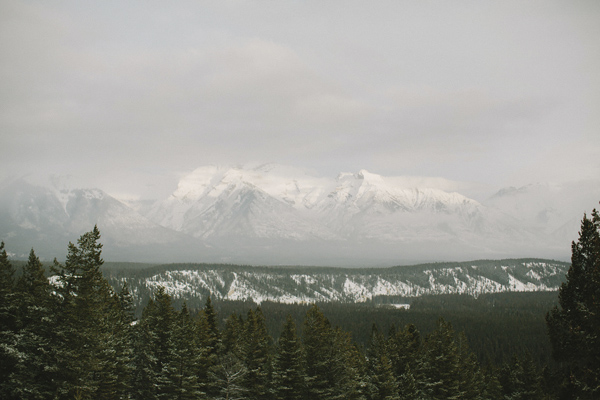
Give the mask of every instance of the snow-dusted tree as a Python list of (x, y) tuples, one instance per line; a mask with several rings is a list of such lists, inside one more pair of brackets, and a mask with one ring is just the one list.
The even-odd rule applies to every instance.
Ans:
[(302, 339), (305, 352), (305, 363), (307, 394), (309, 399), (362, 399), (362, 383), (360, 379), (358, 362), (359, 358), (355, 348), (352, 344), (349, 335), (338, 328), (332, 328), (329, 321), (315, 304), (308, 309), (304, 322)]
[(169, 377), (174, 387), (175, 396), (173, 398), (179, 400), (196, 399), (200, 397), (203, 393), (200, 388), (198, 378), (195, 373), (198, 367), (200, 359), (200, 350), (197, 346), (196, 337), (196, 325), (192, 319), (185, 303), (182, 308), (175, 317), (171, 337), (171, 355), (167, 369)]
[(4, 242), (0, 242), (0, 362), (0, 397), (4, 398), (8, 398), (11, 390), (7, 384), (9, 377), (18, 361), (17, 352), (15, 348), (16, 322), (16, 303), (14, 297), (14, 268), (10, 262), (6, 251)]
[(12, 385), (12, 394), (21, 399), (51, 398), (55, 390), (55, 381), (57, 369), (55, 362), (54, 332), (55, 324), (51, 287), (45, 275), (44, 268), (32, 248), (29, 258), (17, 283), (15, 295), (17, 306), (18, 333), (15, 338), (15, 347), (20, 355), (9, 380), (4, 382)]
[(245, 384), (245, 377), (247, 372), (247, 368), (241, 359), (236, 356), (231, 352), (218, 355), (216, 364), (211, 369), (209, 375), (212, 383), (213, 399), (218, 400), (237, 400), (248, 399)]
[(305, 376), (301, 343), (297, 333), (295, 322), (289, 314), (283, 326), (283, 330), (278, 341), (274, 365), (273, 382), (274, 393), (277, 400), (301, 400), (305, 392)]
[(584, 215), (578, 241), (572, 243), (571, 265), (566, 278), (559, 291), (559, 307), (556, 307), (547, 314), (546, 319), (553, 351), (553, 357), (565, 366), (565, 385), (569, 388), (566, 393), (574, 398), (584, 398), (595, 399), (600, 398), (600, 215), (597, 210), (593, 210), (591, 220)]
[(207, 297), (205, 305), (198, 316), (197, 327), (197, 342), (200, 349), (200, 358), (196, 373), (202, 392), (206, 393), (209, 397), (216, 394), (216, 389), (210, 373), (211, 369), (217, 364), (217, 359), (221, 344), (221, 340), (217, 322), (217, 315), (212, 304), (210, 297)]
[(454, 340), (454, 332), (450, 323), (440, 318), (438, 321), (436, 329), (430, 334), (426, 338), (421, 359), (421, 363), (418, 367), (419, 383), (423, 385), (425, 393), (433, 399), (459, 399), (459, 382), (458, 363), (459, 359), (456, 344)]
[(265, 318), (260, 307), (257, 307), (255, 311), (249, 309), (245, 325), (242, 342), (243, 346), (243, 360), (246, 367), (247, 371), (244, 377), (244, 385), (246, 389), (246, 395), (248, 399), (266, 400), (271, 397), (270, 388), (271, 371), (270, 346), (271, 339), (267, 332)]
[(522, 357), (514, 356), (510, 364), (505, 365), (501, 372), (501, 377), (500, 381), (502, 385), (502, 391), (505, 399), (516, 400), (537, 400), (542, 398), (542, 394), (540, 387), (539, 375), (529, 354), (526, 354)]
[(57, 312), (58, 324), (56, 332), (58, 349), (57, 356), (60, 374), (57, 398), (96, 397), (99, 384), (111, 374), (103, 356), (108, 351), (111, 321), (109, 317), (112, 290), (102, 275), (100, 268), (103, 263), (101, 256), (100, 232), (95, 226), (92, 231), (84, 234), (79, 238), (76, 245), (69, 243), (67, 256), (64, 266), (55, 260), (52, 270), (57, 276), (55, 289), (59, 299)]
[(367, 400), (399, 400), (398, 388), (398, 384), (393, 372), (392, 364), (388, 356), (385, 337), (379, 331), (375, 323), (373, 324), (370, 339), (369, 346), (367, 350), (367, 367), (366, 371), (367, 375)]

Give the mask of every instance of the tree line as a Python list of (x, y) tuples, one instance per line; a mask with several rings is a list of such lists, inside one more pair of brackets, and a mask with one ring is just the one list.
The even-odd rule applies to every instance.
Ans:
[(415, 324), (389, 328), (385, 333), (373, 323), (367, 346), (357, 346), (349, 333), (333, 325), (317, 305), (309, 306), (299, 327), (291, 316), (287, 317), (277, 338), (268, 335), (266, 316), (260, 307), (250, 308), (245, 314), (231, 313), (221, 325), (209, 296), (202, 309), (190, 310), (185, 303), (177, 308), (164, 288), (159, 288), (145, 306), (140, 319), (135, 317), (130, 290), (126, 285), (116, 292), (102, 276), (100, 234), (97, 228), (81, 236), (76, 245), (69, 242), (65, 264), (55, 261), (51, 267), (52, 278), (48, 280), (43, 266), (33, 250), (18, 280), (2, 243), (0, 249), (0, 398), (5, 399), (310, 399), (388, 400), (403, 399), (519, 399), (596, 398), (600, 391), (600, 355), (598, 337), (600, 330), (600, 218), (594, 209), (591, 220), (584, 216), (579, 241), (573, 244), (572, 265), (559, 294), (559, 304), (546, 316), (554, 356), (560, 363), (560, 370), (539, 369), (526, 352), (501, 365), (480, 365), (464, 334), (455, 332), (450, 322), (439, 319), (430, 334), (422, 335)]

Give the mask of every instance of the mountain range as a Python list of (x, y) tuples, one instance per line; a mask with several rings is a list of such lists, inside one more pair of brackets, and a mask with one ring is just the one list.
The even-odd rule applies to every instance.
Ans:
[(105, 259), (127, 261), (172, 262), (226, 262), (260, 264), (284, 264), (369, 266), (407, 264), (417, 262), (482, 258), (533, 257), (568, 259), (570, 241), (575, 239), (583, 212), (592, 208), (600, 197), (600, 186), (597, 181), (565, 185), (537, 184), (516, 188), (504, 188), (481, 203), (457, 192), (426, 184), (415, 185), (409, 178), (386, 177), (362, 170), (356, 173), (341, 173), (336, 178), (319, 177), (300, 169), (274, 164), (265, 164), (254, 167), (201, 167), (183, 177), (175, 190), (168, 198), (155, 201), (120, 201), (98, 188), (75, 187), (59, 179), (50, 179), (40, 184), (24, 178), (5, 181), (0, 187), (0, 237), (15, 257), (24, 257), (32, 246), (44, 258), (64, 257), (67, 243), (97, 224), (101, 232)]

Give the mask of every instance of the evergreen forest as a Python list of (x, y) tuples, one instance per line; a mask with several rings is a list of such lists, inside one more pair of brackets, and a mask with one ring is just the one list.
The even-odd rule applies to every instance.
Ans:
[[(75, 245), (69, 242), (65, 262), (54, 261), (47, 272), (33, 250), (18, 275), (2, 243), (0, 247), (0, 398), (5, 399), (311, 399), (387, 400), (404, 399), (599, 399), (600, 391), (600, 216), (595, 209), (589, 218), (584, 215), (579, 239), (572, 244), (572, 263), (564, 283), (546, 310), (547, 298), (538, 305), (530, 301), (539, 297), (521, 298), (531, 306), (527, 312), (514, 306), (499, 314), (489, 313), (489, 304), (500, 307), (506, 299), (501, 296), (473, 299), (467, 296), (424, 298), (412, 304), (417, 313), (383, 308), (364, 309), (318, 304), (284, 308), (274, 304), (214, 304), (209, 296), (201, 307), (191, 309), (185, 302), (176, 304), (163, 288), (158, 288), (137, 314), (127, 284), (115, 291), (102, 274), (102, 245), (97, 227), (81, 236)], [(489, 333), (503, 329), (515, 339), (511, 342)], [(485, 324), (476, 325), (466, 316), (487, 319)], [(486, 325), (485, 331), (473, 327)], [(501, 321), (511, 322), (502, 328)]]

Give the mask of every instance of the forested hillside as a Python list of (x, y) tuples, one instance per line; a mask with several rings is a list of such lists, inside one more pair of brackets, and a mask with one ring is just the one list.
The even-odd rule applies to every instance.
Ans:
[(14, 272), (2, 247), (3, 310), (2, 359), (0, 394), (4, 399), (47, 398), (72, 399), (112, 399), (119, 398), (152, 399), (168, 398), (177, 399), (409, 399), (427, 398), (500, 399), (518, 392), (538, 397), (551, 389), (551, 381), (545, 381), (529, 356), (518, 357), (504, 366), (483, 368), (469, 348), (467, 336), (456, 333), (449, 321), (439, 318), (430, 333), (423, 335), (415, 324), (388, 328), (385, 332), (375, 322), (371, 326), (366, 346), (357, 346), (348, 332), (332, 324), (317, 305), (308, 306), (299, 327), (291, 315), (287, 316), (276, 337), (269, 336), (267, 325), (268, 315), (259, 307), (251, 308), (242, 314), (219, 315), (209, 297), (201, 310), (191, 312), (185, 303), (178, 310), (164, 289), (159, 287), (144, 308), (141, 318), (135, 319), (131, 294), (126, 285), (118, 292), (113, 291), (99, 271), (102, 263), (98, 231), (94, 229), (80, 238), (77, 245), (70, 244), (66, 263), (51, 266), (55, 276), (53, 285), (45, 276), (43, 267), (33, 251), (16, 283), (12, 282)]
[[(551, 293), (498, 294), (425, 296), (412, 301), (410, 310), (398, 309), (396, 303), (383, 301), (358, 304), (331, 303), (286, 305), (268, 302), (258, 305), (244, 301), (213, 301), (208, 295), (201, 308), (190, 308), (183, 299), (175, 301), (163, 286), (157, 287), (136, 317), (133, 296), (126, 280), (120, 289), (114, 290), (102, 273), (100, 233), (96, 228), (80, 237), (76, 244), (69, 243), (65, 263), (54, 262), (50, 269), (53, 278), (48, 279), (46, 270), (33, 250), (17, 278), (3, 242), (0, 246), (0, 395), (2, 399), (318, 399), (541, 399), (568, 398), (595, 399), (600, 392), (598, 294), (600, 279), (600, 216), (594, 211), (592, 220), (584, 218), (579, 241), (573, 244), (573, 260), (555, 302)], [(549, 336), (540, 335), (545, 313)], [(550, 351), (559, 364), (548, 362)]]
[(121, 265), (113, 265), (103, 270), (108, 282), (116, 289), (127, 283), (131, 291), (138, 313), (157, 288), (162, 287), (176, 301), (184, 300), (192, 307), (201, 307), (209, 295), (218, 300), (251, 301), (258, 304), (267, 301), (292, 304), (303, 304), (332, 302), (341, 303), (387, 303), (395, 301), (405, 302), (409, 299), (426, 295), (465, 294), (477, 297), (483, 294), (511, 292), (556, 291), (564, 280), (569, 264), (559, 261), (536, 259), (510, 259), (426, 264), (385, 268), (266, 267), (214, 264), (169, 264), (140, 269)]

